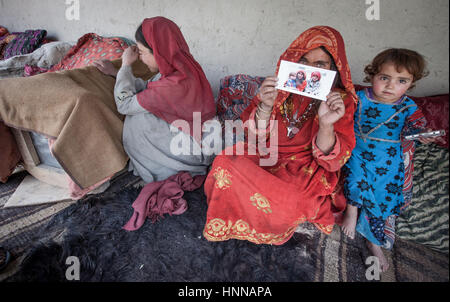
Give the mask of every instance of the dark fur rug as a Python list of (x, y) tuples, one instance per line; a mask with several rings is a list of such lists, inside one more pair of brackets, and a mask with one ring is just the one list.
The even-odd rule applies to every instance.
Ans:
[(202, 189), (184, 194), (190, 208), (183, 214), (178, 216), (166, 216), (153, 224), (148, 220), (139, 230), (132, 232), (124, 231), (122, 227), (132, 215), (133, 210), (131, 206), (141, 189), (127, 188), (115, 193), (105, 193), (89, 197), (78, 202), (54, 216), (36, 235), (36, 240), (22, 264), (20, 271), (7, 281), (66, 281), (66, 270), (69, 266), (65, 260), (70, 256), (77, 256), (80, 261), (80, 281), (141, 281), (158, 282), (162, 281), (179, 282), (247, 282), (270, 282), (313, 281), (317, 258), (316, 251), (318, 242), (316, 238), (312, 238), (305, 234), (296, 233), (292, 239), (282, 246), (256, 245), (246, 241), (234, 240), (223, 242), (209, 242), (203, 237), (202, 232), (206, 217), (206, 201)]

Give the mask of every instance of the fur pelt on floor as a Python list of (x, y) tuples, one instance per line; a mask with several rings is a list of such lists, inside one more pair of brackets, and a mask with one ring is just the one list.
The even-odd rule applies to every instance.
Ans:
[(36, 234), (36, 242), (23, 261), (21, 270), (8, 281), (66, 281), (66, 271), (69, 266), (65, 260), (70, 256), (77, 256), (80, 262), (80, 281), (208, 281), (212, 282), (239, 281), (271, 282), (276, 281), (313, 281), (315, 271), (317, 239), (296, 233), (292, 239), (282, 246), (256, 245), (246, 241), (234, 240), (223, 242), (208, 242), (202, 234), (206, 216), (206, 202), (202, 189), (184, 194), (190, 208), (181, 216), (167, 216), (153, 224), (148, 220), (140, 230), (132, 232), (124, 231), (122, 227), (132, 215), (132, 203), (139, 193), (139, 189), (127, 188), (117, 193), (105, 193), (89, 197), (76, 203), (58, 214)]

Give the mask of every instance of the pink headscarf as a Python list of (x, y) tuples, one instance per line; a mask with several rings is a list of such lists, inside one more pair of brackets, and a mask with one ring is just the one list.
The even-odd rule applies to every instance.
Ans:
[(147, 89), (137, 94), (137, 98), (140, 105), (147, 110), (170, 124), (176, 120), (184, 120), (188, 122), (190, 126), (190, 135), (193, 135), (193, 112), (201, 112), (202, 123), (212, 118), (216, 115), (216, 109), (213, 95), (211, 87), (201, 67), (190, 53), (189, 48), (179, 28), (175, 23), (168, 19), (163, 17), (146, 18), (142, 25), (142, 29), (144, 37), (149, 46), (153, 49), (153, 54), (162, 76), (160, 80), (148, 83)]

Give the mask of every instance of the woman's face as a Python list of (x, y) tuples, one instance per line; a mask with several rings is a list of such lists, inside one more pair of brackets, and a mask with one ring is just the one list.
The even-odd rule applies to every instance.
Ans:
[(154, 55), (150, 52), (150, 49), (149, 49), (142, 44), (138, 42), (137, 41), (137, 45), (139, 52), (139, 57), (142, 62), (147, 65), (151, 72), (159, 72), (159, 67), (156, 62)]
[(300, 64), (302, 64), (314, 67), (330, 70), (332, 61), (331, 60), (330, 56), (320, 48), (317, 48), (310, 51), (303, 56), (299, 61)]
[(302, 72), (298, 72), (297, 75), (297, 79), (299, 80), (303, 80), (304, 78), (304, 74)]

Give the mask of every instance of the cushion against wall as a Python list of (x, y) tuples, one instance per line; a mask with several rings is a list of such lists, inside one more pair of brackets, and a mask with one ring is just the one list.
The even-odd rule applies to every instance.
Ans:
[(241, 114), (248, 106), (253, 98), (256, 94), (259, 87), (265, 78), (263, 77), (255, 77), (243, 74), (234, 75), (225, 77), (220, 81), (220, 90), (217, 102), (217, 110), (218, 116), (221, 121), (228, 120), (235, 120), (239, 118)]
[(15, 39), (16, 35), (17, 34), (7, 34), (1, 37), (0, 38), (0, 60), (2, 60), (4, 59), (5, 51), (9, 43)]
[(5, 50), (4, 59), (7, 59), (14, 56), (19, 55), (27, 54), (32, 52), (36, 49), (39, 48), (43, 40), (47, 34), (47, 30), (26, 30), (26, 31), (17, 35), (12, 41), (8, 43)]
[(119, 38), (108, 38), (102, 37), (94, 33), (89, 33), (84, 35), (80, 38), (75, 46), (71, 49), (69, 51), (59, 64), (52, 67), (49, 71), (66, 70), (80, 68), (90, 65), (94, 61), (100, 59), (114, 60), (121, 58), (123, 52), (128, 46), (124, 40)]

